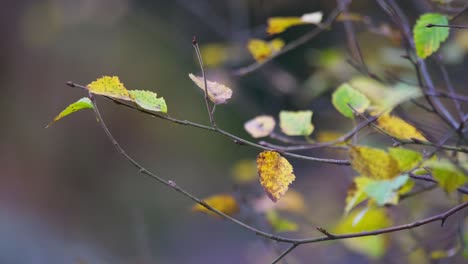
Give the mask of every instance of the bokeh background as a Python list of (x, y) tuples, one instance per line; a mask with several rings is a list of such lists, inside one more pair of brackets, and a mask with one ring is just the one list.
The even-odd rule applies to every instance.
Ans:
[[(202, 95), (186, 75), (191, 72), (200, 73), (191, 43), (193, 35), (197, 36), (207, 61), (209, 78), (230, 84), (235, 94), (229, 104), (218, 107), (216, 115), (219, 126), (237, 135), (251, 139), (243, 129), (243, 122), (259, 114), (277, 115), (280, 110), (312, 109), (317, 129), (332, 129), (344, 132), (352, 127), (352, 123), (336, 114), (330, 103), (330, 89), (357, 73), (346, 61), (347, 55), (346, 39), (342, 23), (338, 23), (307, 44), (278, 58), (246, 76), (235, 76), (232, 71), (253, 62), (245, 47), (247, 40), (254, 37), (267, 39), (265, 25), (267, 18), (273, 16), (296, 16), (321, 9), (326, 17), (336, 5), (335, 1), (271, 0), (228, 0), (224, 1), (204, 0), (145, 1), (141, 0), (4, 0), (0, 9), (0, 74), (2, 126), (0, 140), (0, 263), (10, 264), (97, 263), (267, 263), (279, 254), (284, 245), (268, 242), (228, 222), (191, 211), (192, 201), (140, 174), (115, 151), (90, 111), (79, 112), (46, 129), (45, 125), (68, 104), (85, 95), (82, 91), (65, 86), (66, 80), (86, 84), (104, 75), (118, 75), (128, 89), (142, 89), (154, 91), (165, 97), (171, 116), (208, 124)], [(232, 166), (241, 159), (255, 159), (258, 150), (238, 145), (216, 134), (190, 127), (180, 126), (131, 111), (99, 97), (100, 108), (109, 127), (123, 147), (147, 168), (202, 197), (224, 192), (241, 193), (246, 191), (261, 193), (257, 183), (247, 187), (236, 185), (232, 175)], [(318, 236), (314, 226), (331, 227), (341, 217), (347, 188), (355, 174), (350, 168), (292, 160), (298, 178), (292, 187), (305, 196), (308, 211), (306, 219), (300, 219), (300, 232), (285, 234), (295, 237)], [(389, 247), (389, 254), (378, 261), (349, 251), (338, 242), (301, 246), (288, 259), (290, 263), (410, 263), (412, 247), (399, 245), (395, 239)], [(415, 78), (409, 63), (399, 57), (399, 45), (378, 34), (362, 33), (366, 28), (356, 26), (367, 63), (380, 75), (388, 68), (410, 81)], [(454, 202), (436, 189), (413, 201), (406, 201), (393, 212), (398, 224), (439, 212)], [(462, 88), (467, 79), (464, 55), (468, 44), (452, 35), (452, 45), (444, 51), (455, 86)], [(455, 1), (447, 6), (428, 1), (400, 1), (412, 22), (420, 13), (432, 10), (453, 13), (452, 7), (460, 7), (464, 1)], [(451, 242), (434, 223), (419, 233), (428, 249), (449, 248)], [(378, 25), (389, 22), (374, 1), (359, 0), (351, 5), (351, 10), (370, 16)], [(444, 127), (422, 113), (417, 119), (419, 125), (437, 135)], [(287, 43), (308, 32), (310, 26), (292, 28), (282, 35)], [(325, 157), (344, 157), (342, 152), (314, 151), (307, 154)], [(268, 230), (264, 222), (251, 216), (246, 218), (253, 225)], [(451, 258), (440, 263), (462, 263), (462, 258)], [(441, 234), (436, 241), (426, 236)], [(406, 110), (419, 115), (410, 105)], [(458, 22), (468, 22), (465, 15)]]

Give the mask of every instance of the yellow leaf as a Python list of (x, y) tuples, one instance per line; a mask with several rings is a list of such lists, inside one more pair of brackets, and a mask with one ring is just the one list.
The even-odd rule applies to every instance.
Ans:
[[(212, 81), (207, 80), (207, 88), (208, 96), (211, 101), (216, 104), (223, 104), (225, 103), (231, 98), (232, 94), (232, 90), (228, 87), (222, 84)], [(190, 73), (189, 76), (192, 81), (201, 89), (204, 91), (205, 89), (204, 80), (202, 77), (196, 76)]]
[(319, 11), (314, 12), (302, 15), (301, 17), (273, 17), (268, 19), (267, 33), (271, 35), (280, 33), (293, 26), (308, 24), (317, 24), (321, 22), (323, 17), (323, 13)]
[(117, 99), (127, 100), (130, 101), (134, 101), (128, 90), (126, 89), (117, 76), (104, 76), (87, 85), (88, 91), (92, 93), (111, 97)]
[(352, 146), (350, 149), (349, 154), (352, 167), (362, 175), (377, 180), (391, 179), (397, 176), (400, 171), (398, 166), (398, 162), (390, 155), (384, 151), (379, 149), (362, 146)]
[(295, 176), (293, 173), (293, 169), (290, 163), (283, 157), (278, 153), (274, 151), (263, 151), (258, 155), (257, 160), (257, 167), (260, 179), (261, 184), (265, 190), (266, 193), (272, 201), (276, 202), (285, 194), (288, 189), (288, 186), (295, 180)]
[(240, 160), (233, 166), (232, 170), (232, 174), (236, 183), (247, 183), (253, 181), (257, 176), (257, 169), (255, 160), (243, 159), (245, 160)]
[[(233, 196), (228, 194), (217, 194), (219, 195), (214, 195), (204, 199), (202, 200), (205, 202), (209, 205), (218, 210), (230, 216), (232, 216), (238, 212), (239, 210), (238, 204)], [(194, 211), (201, 212), (211, 215), (216, 216), (219, 216), (217, 214), (207, 209), (203, 206), (201, 204), (197, 204), (192, 207), (193, 212)]]
[(273, 117), (268, 115), (260, 115), (246, 122), (244, 125), (245, 130), (253, 137), (256, 138), (265, 137), (269, 135), (273, 130), (276, 124), (276, 123)]
[(274, 54), (281, 50), (284, 45), (284, 41), (280, 39), (273, 39), (273, 40), (269, 42), (259, 39), (252, 39), (248, 41), (247, 47), (249, 51), (257, 62), (261, 62), (270, 57)]
[[(345, 234), (362, 232), (371, 231), (388, 227), (392, 225), (392, 221), (388, 217), (384, 209), (378, 208), (365, 208), (361, 210), (352, 212), (341, 220), (333, 231), (338, 234)], [(355, 238), (341, 240), (345, 246), (352, 250), (368, 256), (375, 259), (384, 255), (388, 245), (388, 235), (377, 235), (379, 236), (374, 236)]]
[(408, 140), (412, 139), (412, 138), (424, 141), (428, 141), (416, 128), (405, 121), (396, 116), (393, 116), (389, 114), (384, 114), (378, 118), (377, 122), (379, 126), (385, 131), (396, 138)]
[(294, 26), (306, 24), (300, 17), (273, 17), (268, 19), (268, 22), (267, 33), (271, 35), (280, 33), (284, 31), (288, 28)]

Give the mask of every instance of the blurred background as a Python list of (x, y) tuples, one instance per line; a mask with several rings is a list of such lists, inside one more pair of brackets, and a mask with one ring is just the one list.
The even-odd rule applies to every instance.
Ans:
[[(128, 89), (152, 90), (165, 98), (171, 116), (208, 124), (202, 94), (186, 75), (200, 72), (191, 43), (193, 35), (197, 35), (207, 67), (208, 77), (232, 86), (235, 95), (230, 102), (217, 108), (216, 117), (219, 127), (253, 141), (243, 129), (244, 122), (260, 114), (277, 115), (280, 110), (313, 110), (316, 130), (348, 131), (354, 124), (339, 116), (330, 103), (330, 91), (342, 82), (359, 73), (345, 61), (349, 56), (343, 24), (339, 22), (308, 43), (243, 76), (236, 76), (233, 71), (255, 62), (245, 47), (250, 38), (272, 39), (265, 32), (266, 20), (273, 16), (295, 16), (322, 10), (326, 18), (336, 6), (336, 1), (320, 0), (228, 0), (224, 1), (204, 0), (145, 1), (133, 0), (20, 0), (3, 2), (0, 11), (0, 78), (3, 125), (0, 142), (0, 263), (48, 263), (99, 264), (110, 263), (270, 263), (285, 246), (264, 240), (229, 222), (191, 211), (192, 201), (140, 174), (116, 152), (90, 111), (81, 111), (45, 129), (50, 120), (69, 104), (86, 95), (82, 91), (65, 86), (66, 80), (86, 84), (104, 75), (117, 75)], [(254, 160), (259, 151), (233, 142), (216, 134), (159, 120), (119, 106), (103, 98), (98, 98), (101, 110), (109, 128), (122, 146), (142, 164), (162, 177), (173, 181), (201, 198), (220, 193), (261, 196), (261, 189), (256, 181), (247, 185), (237, 183), (232, 168), (241, 160)], [(304, 196), (307, 213), (298, 220), (300, 230), (282, 235), (294, 237), (318, 236), (314, 226), (332, 227), (342, 215), (347, 189), (356, 173), (347, 167), (313, 163), (290, 159), (298, 176), (292, 187)], [(349, 9), (369, 17), (379, 31), (372, 33), (357, 23), (355, 27), (368, 66), (379, 75), (387, 70), (409, 82), (414, 82), (416, 77), (410, 64), (400, 57), (403, 53), (397, 36), (392, 35), (389, 20), (374, 1), (358, 0)], [(414, 245), (397, 242), (410, 232), (393, 235), (386, 255), (378, 260), (348, 250), (339, 242), (301, 246), (288, 257), (288, 263), (410, 263)], [(404, 223), (442, 211), (454, 203), (441, 190), (434, 190), (391, 210), (396, 223)], [(455, 87), (463, 88), (468, 80), (464, 56), (468, 48), (468, 36), (457, 30), (442, 51)], [(466, 1), (401, 1), (412, 23), (420, 13), (431, 10), (453, 15)], [(454, 242), (434, 224), (417, 230), (427, 249), (449, 249)], [(444, 126), (411, 105), (403, 109), (417, 117), (418, 125), (437, 136), (444, 131)], [(260, 216), (250, 214), (246, 204), (238, 218), (267, 231), (271, 231)], [(291, 28), (280, 36), (288, 43), (308, 32), (314, 25)], [(343, 151), (312, 151), (303, 153), (321, 157), (345, 158)], [(462, 257), (439, 260), (439, 263), (463, 263)], [(468, 24), (466, 13), (458, 22)], [(421, 256), (416, 262), (425, 263), (430, 261)], [(448, 224), (460, 221), (455, 216)], [(436, 240), (426, 237), (439, 234)], [(438, 74), (435, 82), (443, 82)]]

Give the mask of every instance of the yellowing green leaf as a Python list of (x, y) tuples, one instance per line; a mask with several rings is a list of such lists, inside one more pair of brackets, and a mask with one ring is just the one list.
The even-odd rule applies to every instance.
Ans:
[(389, 148), (388, 150), (390, 155), (397, 161), (398, 165), (400, 171), (406, 171), (411, 169), (419, 163), (423, 159), (423, 155), (421, 153), (411, 150), (403, 148), (399, 147), (401, 148)]
[(129, 90), (130, 95), (134, 98), (135, 103), (142, 108), (148, 110), (156, 112), (160, 112), (167, 113), (167, 106), (165, 101), (164, 98), (157, 98), (157, 94), (153, 92), (149, 91), (135, 90)]
[(365, 111), (369, 106), (370, 102), (366, 96), (360, 92), (354, 89), (348, 84), (344, 83), (333, 93), (332, 98), (332, 102), (334, 106), (340, 113), (346, 117), (350, 118), (354, 118), (354, 113), (352, 108), (358, 112), (361, 113)]
[(293, 173), (293, 169), (290, 163), (283, 157), (278, 153), (274, 151), (263, 151), (258, 155), (257, 160), (257, 167), (260, 179), (261, 184), (265, 190), (266, 193), (273, 202), (277, 202), (286, 192), (288, 190), (288, 186), (295, 180), (295, 176)]
[(446, 191), (450, 193), (454, 191), (459, 187), (463, 186), (468, 180), (466, 175), (448, 160), (431, 160), (427, 162), (426, 161), (425, 166), (431, 170), (433, 177), (437, 180), (439, 185)]
[[(371, 231), (388, 227), (392, 225), (392, 222), (386, 213), (384, 209), (376, 208), (365, 208), (358, 211), (353, 211), (342, 219), (335, 228), (334, 232), (338, 234), (345, 234)], [(379, 258), (384, 255), (388, 245), (388, 235), (383, 235), (355, 238), (341, 240), (347, 248), (375, 259)]]
[(312, 116), (312, 111), (281, 111), (279, 115), (280, 123), (281, 130), (287, 135), (292, 136), (306, 136), (310, 135), (313, 131), (314, 127), (311, 122)]
[[(209, 205), (218, 210), (230, 216), (232, 216), (238, 212), (239, 208), (235, 198), (231, 195), (227, 194), (217, 194), (219, 195), (214, 195), (204, 199), (202, 200), (205, 202)], [(192, 208), (193, 211), (202, 212), (210, 215), (217, 216), (219, 216), (218, 215), (211, 211), (207, 209), (203, 206), (199, 204), (195, 204)]]
[(355, 178), (354, 178), (353, 182), (349, 188), (348, 189), (347, 193), (345, 211), (344, 209), (345, 214), (347, 214), (356, 206), (368, 198), (368, 197), (364, 190), (369, 183), (373, 180), (369, 178), (364, 176), (360, 176)]
[[(207, 80), (207, 90), (209, 99), (215, 104), (223, 104), (225, 103), (231, 98), (232, 94), (232, 90), (228, 87), (222, 84), (212, 81)], [(205, 91), (204, 79), (202, 77), (196, 76), (190, 73), (189, 76), (192, 81), (201, 89)]]
[(390, 111), (396, 106), (406, 101), (420, 97), (422, 94), (421, 90), (417, 87), (399, 83), (393, 87), (385, 85), (371, 78), (363, 76), (358, 76), (351, 79), (348, 83), (355, 89), (359, 91), (363, 94), (370, 100), (371, 105), (370, 109), (378, 112), (385, 111)]
[(124, 87), (123, 83), (120, 82), (119, 77), (115, 76), (104, 76), (87, 85), (88, 91), (94, 94), (102, 95), (111, 97), (116, 99), (120, 99), (124, 100), (133, 101), (133, 99), (128, 90)]
[(269, 42), (259, 39), (250, 39), (247, 45), (248, 50), (257, 62), (261, 62), (272, 56), (274, 54), (281, 50), (284, 45), (284, 41), (280, 39), (274, 39)]
[(273, 17), (268, 19), (267, 33), (271, 35), (280, 33), (291, 27), (300, 25), (309, 24), (317, 24), (321, 22), (323, 17), (323, 13), (319, 11), (316, 12), (305, 14), (300, 17)]
[(386, 180), (373, 180), (365, 186), (364, 191), (367, 195), (371, 198), (380, 206), (387, 204), (397, 204), (399, 199), (399, 194), (398, 190), (407, 182), (409, 178), (408, 175), (401, 175), (392, 179)]
[(275, 127), (276, 123), (273, 117), (268, 115), (260, 115), (248, 121), (244, 124), (244, 128), (252, 137), (257, 138), (265, 137), (271, 134), (273, 131)]
[(377, 120), (378, 126), (391, 135), (397, 138), (407, 140), (416, 139), (424, 141), (428, 141), (416, 128), (400, 118), (396, 116), (393, 116), (389, 114), (382, 114)]
[(236, 183), (247, 183), (257, 179), (257, 168), (255, 160), (243, 159), (244, 160), (240, 160), (236, 163), (235, 164), (232, 169), (232, 174)]
[(271, 210), (266, 213), (266, 218), (270, 225), (271, 225), (275, 232), (288, 232), (295, 231), (298, 229), (298, 225), (295, 223), (279, 216), (277, 212), (273, 210)]
[(398, 162), (390, 155), (384, 151), (379, 149), (362, 146), (352, 146), (349, 151), (349, 155), (352, 167), (362, 175), (369, 177), (376, 180), (380, 180), (391, 179), (397, 176), (400, 171), (398, 166)]
[(448, 19), (444, 16), (440, 14), (436, 13), (426, 13), (419, 18), (416, 23), (413, 29), (414, 40), (416, 48), (417, 55), (421, 58), (425, 58), (429, 56), (435, 52), (439, 49), (441, 43), (447, 39), (449, 35), (449, 28), (443, 27), (426, 27), (430, 24), (444, 25), (448, 25)]
[(86, 97), (84, 97), (73, 103), (68, 106), (47, 125), (46, 128), (50, 126), (56, 122), (64, 117), (69, 115), (77, 111), (84, 109), (92, 109), (94, 108), (92, 103), (90, 99)]

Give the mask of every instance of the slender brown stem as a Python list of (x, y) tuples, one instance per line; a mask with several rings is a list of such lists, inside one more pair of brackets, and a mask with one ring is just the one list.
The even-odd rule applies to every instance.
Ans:
[(457, 29), (468, 29), (468, 26), (464, 25), (445, 25), (433, 24), (429, 24), (425, 26), (429, 28), (436, 27), (450, 28)]
[[(267, 63), (280, 56), (290, 51), (295, 49), (300, 46), (305, 44), (311, 40), (330, 27), (332, 24), (343, 10), (343, 7), (337, 6), (331, 13), (325, 22), (320, 25), (322, 26), (317, 27), (313, 30), (299, 38), (289, 43), (283, 47), (280, 51), (276, 53), (264, 60), (260, 62), (256, 62), (248, 66), (239, 69), (234, 72), (235, 75), (242, 76), (250, 73), (260, 68)], [(352, 1), (347, 0), (346, 6)]]
[(200, 67), (204, 84), (204, 99), (208, 114), (211, 126), (216, 128), (216, 123), (214, 117), (214, 113), (215, 107), (210, 107), (210, 101), (208, 93), (208, 88), (206, 76), (204, 68), (204, 65), (201, 53), (199, 47), (198, 43), (195, 37), (194, 36), (192, 43), (193, 46), (195, 50), (196, 54)]
[[(247, 145), (259, 149), (276, 151), (286, 156), (298, 159), (332, 164), (339, 165), (350, 165), (349, 160), (332, 159), (318, 158), (309, 156), (301, 155), (289, 152), (267, 147), (247, 140), (239, 137), (228, 132), (218, 127), (207, 126), (190, 121), (186, 120), (182, 120), (174, 118), (168, 115), (164, 115), (153, 112), (143, 109), (137, 107), (137, 106), (121, 102), (113, 98), (105, 97), (110, 100), (111, 100), (115, 103), (157, 118), (172, 122), (177, 124), (195, 127), (201, 129), (217, 133), (226, 137), (230, 139), (237, 144), (243, 145)], [(67, 82), (67, 85), (84, 89), (87, 88), (83, 86), (72, 82)]]

